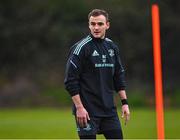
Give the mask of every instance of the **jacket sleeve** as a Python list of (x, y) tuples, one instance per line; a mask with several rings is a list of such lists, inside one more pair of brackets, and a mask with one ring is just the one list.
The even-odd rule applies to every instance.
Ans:
[(115, 58), (116, 56), (115, 60), (116, 58), (115, 66), (115, 70), (113, 78), (114, 82), (114, 86), (117, 93), (119, 90), (124, 90), (126, 86), (125, 75), (125, 71), (122, 65), (119, 54), (119, 50), (117, 46), (115, 46)]
[(80, 90), (79, 80), (81, 71), (82, 64), (81, 60), (82, 62), (82, 51), (79, 55), (73, 54), (73, 51), (71, 51), (68, 57), (67, 64), (66, 63), (65, 77), (64, 82), (66, 90), (68, 91), (71, 96), (73, 96), (77, 94), (79, 94)]

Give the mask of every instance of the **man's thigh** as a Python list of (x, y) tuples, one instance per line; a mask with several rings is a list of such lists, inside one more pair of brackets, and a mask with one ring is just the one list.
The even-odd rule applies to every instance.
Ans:
[(103, 118), (101, 121), (100, 129), (103, 134), (103, 131), (116, 130), (121, 130), (121, 126), (118, 116), (117, 115), (112, 117)]

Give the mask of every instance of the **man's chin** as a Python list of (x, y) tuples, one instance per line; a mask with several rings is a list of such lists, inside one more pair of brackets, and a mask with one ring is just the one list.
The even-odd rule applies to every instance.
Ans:
[(100, 35), (94, 35), (93, 34), (94, 38), (98, 38), (96, 39), (101, 38), (103, 37)]

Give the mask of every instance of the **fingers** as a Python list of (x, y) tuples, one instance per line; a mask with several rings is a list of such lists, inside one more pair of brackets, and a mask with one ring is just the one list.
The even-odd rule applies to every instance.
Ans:
[(87, 119), (90, 120), (89, 114), (87, 112)]
[(122, 116), (120, 117), (124, 118), (124, 111), (122, 111)]
[(127, 113), (126, 118), (128, 122), (130, 119), (130, 113)]
[(82, 119), (79, 117), (77, 117), (77, 121), (80, 127), (82, 127), (83, 123), (82, 125)]
[(85, 116), (77, 116), (77, 121), (81, 128), (82, 127), (86, 127), (88, 123), (88, 122), (90, 119), (89, 114), (87, 112)]
[(83, 118), (84, 117), (80, 118), (82, 117), (77, 117), (77, 121), (80, 127), (85, 127), (87, 124), (87, 119)]
[(86, 127), (87, 125), (87, 118), (86, 116), (83, 120), (83, 127)]
[(125, 118), (125, 126), (127, 123), (130, 119), (130, 112), (128, 106), (124, 105), (122, 108), (122, 118), (126, 117)]
[[(129, 120), (129, 115), (127, 113), (124, 113), (124, 112), (122, 113), (122, 118), (124, 118), (125, 119), (125, 126)], [(124, 117), (125, 117), (125, 118)]]
[(130, 118), (130, 117), (127, 113), (125, 116), (125, 125), (126, 125)]

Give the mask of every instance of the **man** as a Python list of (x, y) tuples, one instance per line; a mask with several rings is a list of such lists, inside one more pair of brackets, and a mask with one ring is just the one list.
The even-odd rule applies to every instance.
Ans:
[(106, 11), (99, 9), (94, 9), (88, 15), (90, 34), (78, 42), (71, 48), (68, 59), (66, 68), (65, 79), (65, 86), (67, 90), (71, 96), (73, 101), (73, 112), (75, 116), (77, 127), (78, 134), (81, 139), (96, 139), (96, 134), (104, 134), (106, 139), (123, 139), (121, 127), (116, 108), (113, 101), (113, 94), (115, 90), (120, 96), (122, 104), (122, 114), (125, 118), (125, 121), (129, 120), (130, 113), (127, 100), (125, 89), (124, 70), (121, 64), (119, 56), (118, 47), (109, 39), (105, 37), (106, 31), (110, 26), (108, 14)]

